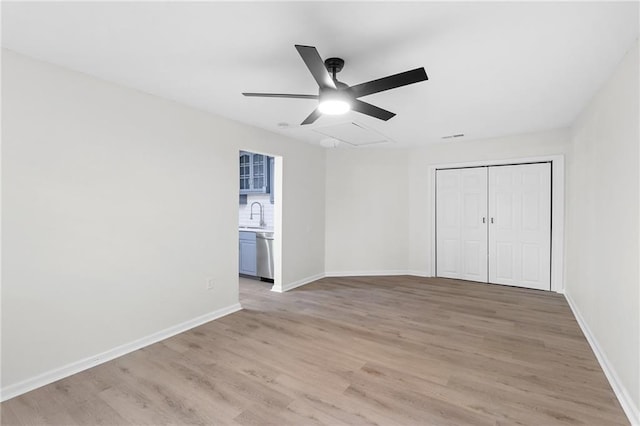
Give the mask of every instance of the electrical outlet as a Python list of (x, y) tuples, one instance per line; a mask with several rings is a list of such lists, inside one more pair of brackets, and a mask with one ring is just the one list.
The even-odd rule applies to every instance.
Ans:
[(215, 283), (213, 278), (211, 278), (207, 280), (207, 290), (211, 290), (215, 287)]

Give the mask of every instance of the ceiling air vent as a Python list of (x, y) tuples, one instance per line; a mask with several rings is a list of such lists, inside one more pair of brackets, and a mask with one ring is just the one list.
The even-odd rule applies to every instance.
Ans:
[(338, 140), (353, 146), (361, 146), (393, 142), (389, 138), (373, 130), (354, 122), (350, 122), (314, 129), (314, 131), (321, 134)]

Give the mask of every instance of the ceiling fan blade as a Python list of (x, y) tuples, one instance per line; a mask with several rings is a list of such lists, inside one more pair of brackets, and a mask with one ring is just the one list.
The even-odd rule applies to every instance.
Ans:
[(375, 80), (352, 86), (348, 90), (355, 98), (368, 95), (423, 81), (428, 80), (426, 72), (424, 68), (418, 68), (413, 70), (389, 76)]
[(302, 125), (310, 124), (316, 121), (322, 114), (317, 107), (301, 124)]
[(249, 97), (258, 97), (281, 98), (286, 98), (307, 99), (318, 99), (318, 95), (293, 94), (288, 94), (266, 93), (246, 93), (246, 92), (242, 95)]
[(386, 121), (390, 119), (396, 115), (395, 113), (388, 111), (368, 103), (362, 101), (355, 98), (352, 102), (352, 110), (364, 114), (368, 115), (381, 120)]
[(313, 76), (320, 88), (327, 88), (336, 89), (336, 86), (331, 76), (327, 70), (324, 63), (315, 47), (311, 46), (295, 45), (295, 47)]

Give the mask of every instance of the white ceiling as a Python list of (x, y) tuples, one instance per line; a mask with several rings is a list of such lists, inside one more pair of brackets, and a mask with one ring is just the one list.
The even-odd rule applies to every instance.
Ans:
[[(568, 126), (611, 73), (638, 36), (638, 2), (613, 3), (545, 2), (526, 3), (396, 2), (257, 2), (25, 3), (2, 2), (2, 45), (15, 51), (253, 125), (318, 144), (325, 136), (311, 129), (352, 120), (387, 136), (398, 146), (414, 146), (441, 141), (443, 136), (464, 132), (464, 139), (476, 139), (564, 127)], [(399, 114), (386, 123), (354, 112), (342, 117), (321, 117), (313, 126), (298, 125), (316, 107), (314, 100), (244, 98), (242, 91), (317, 94), (317, 86), (295, 49), (294, 43), (316, 46), (322, 57), (339, 56), (347, 62), (338, 79), (351, 85), (424, 66), (430, 80), (366, 97), (366, 101)], [(277, 123), (287, 123), (290, 127), (280, 128)]]

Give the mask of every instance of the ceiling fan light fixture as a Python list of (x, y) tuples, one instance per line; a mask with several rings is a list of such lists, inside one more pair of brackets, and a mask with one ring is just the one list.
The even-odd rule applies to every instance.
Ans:
[(343, 100), (328, 100), (322, 101), (319, 105), (319, 109), (323, 114), (330, 115), (339, 115), (347, 113), (351, 108), (350, 104)]
[(320, 95), (320, 101), (318, 107), (319, 111), (323, 114), (330, 115), (339, 115), (344, 114), (351, 110), (351, 103), (349, 97), (345, 94), (335, 91), (328, 91)]

